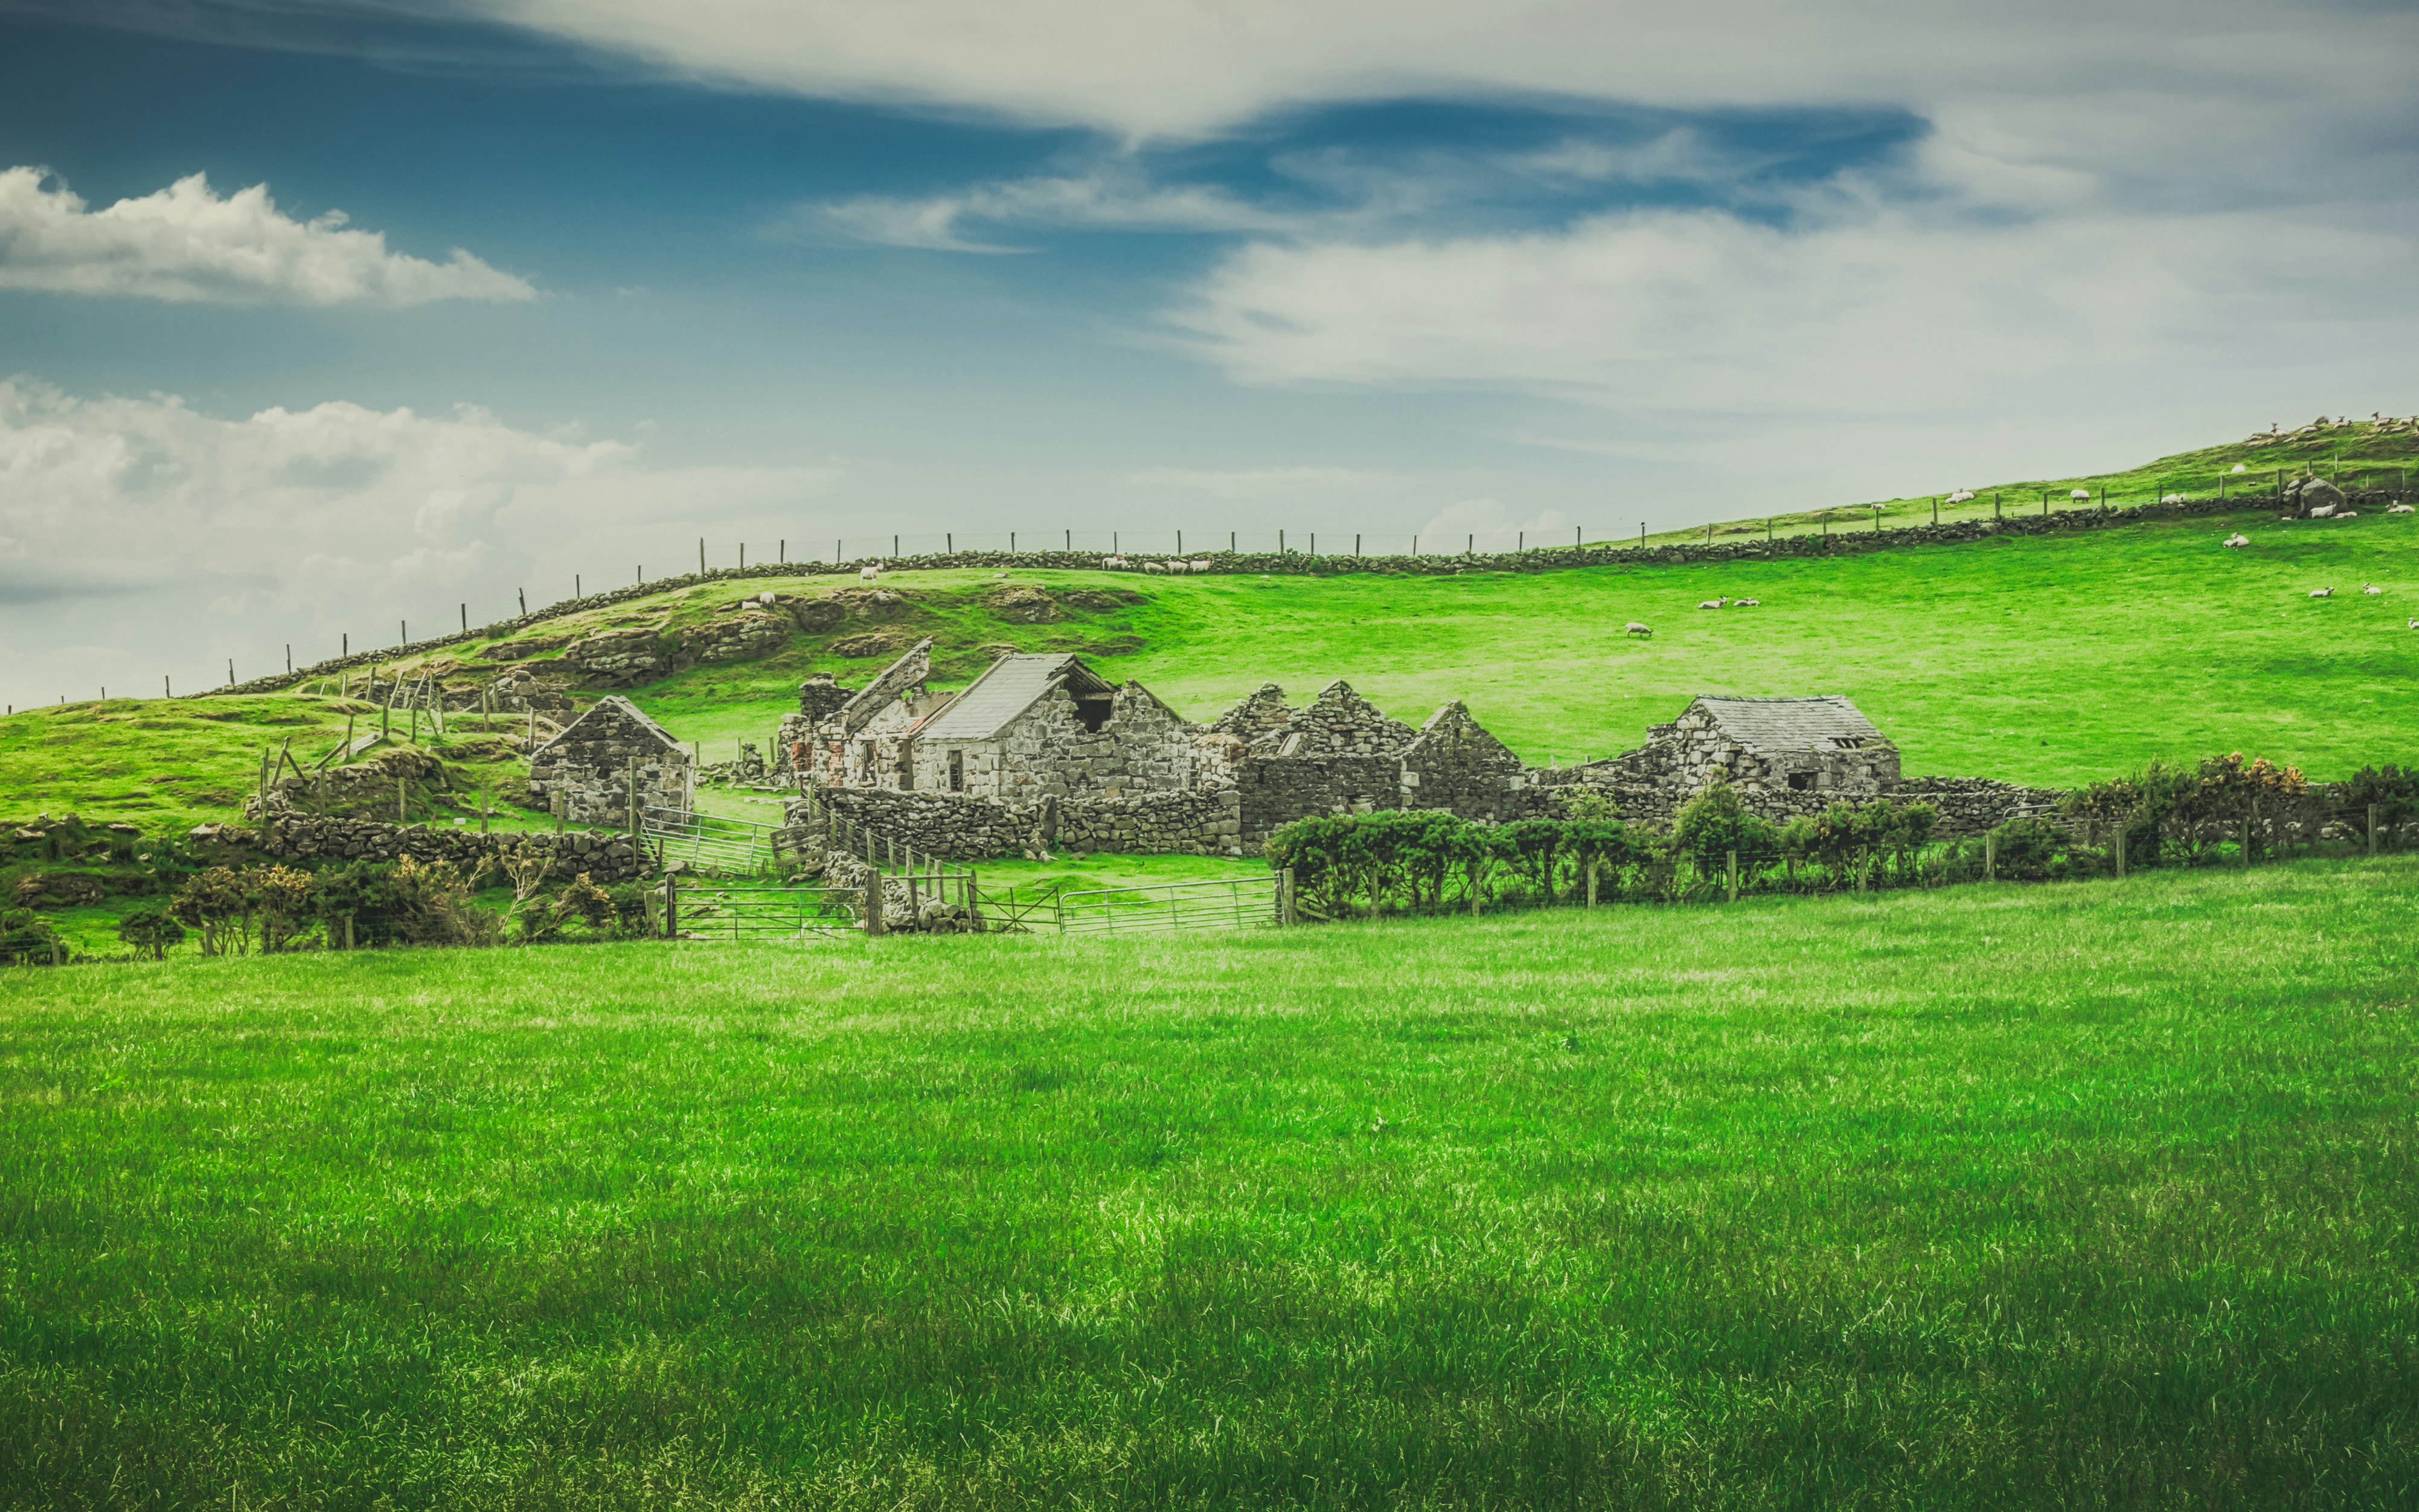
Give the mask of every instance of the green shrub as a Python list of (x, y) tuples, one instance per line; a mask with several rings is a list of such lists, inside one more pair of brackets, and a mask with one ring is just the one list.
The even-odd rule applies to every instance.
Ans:
[(0, 909), (0, 965), (47, 965), (64, 963), (71, 953), (50, 922), (28, 909)]

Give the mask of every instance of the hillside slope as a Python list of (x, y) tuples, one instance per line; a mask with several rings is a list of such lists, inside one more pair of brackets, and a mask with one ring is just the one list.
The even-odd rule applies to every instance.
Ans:
[[(1696, 693), (1846, 693), (1903, 747), (1909, 774), (1971, 774), (2057, 784), (2120, 771), (2149, 756), (2241, 748), (2296, 762), (2320, 777), (2419, 755), (2419, 516), (2287, 524), (2256, 508), (2234, 516), (2158, 521), (2087, 532), (1824, 558), (1409, 577), (1383, 575), (1162, 578), (1095, 572), (904, 572), (871, 591), (826, 576), (691, 585), (407, 660), (465, 700), (512, 667), (573, 686), (582, 700), (619, 689), (718, 760), (741, 738), (763, 743), (810, 672), (857, 684), (918, 637), (934, 637), (940, 683), (959, 685), (1005, 649), (1083, 651), (1113, 676), (1140, 678), (1189, 716), (1204, 719), (1268, 680), (1302, 698), (1339, 676), (1409, 720), (1457, 697), (1532, 762), (1572, 761), (1625, 749)], [(0, 784), (10, 813), (69, 810), (170, 824), (225, 817), (256, 777), (262, 748), (290, 736), (306, 764), (340, 738), (348, 703), (317, 684), (282, 694), (35, 709), (0, 721)], [(508, 791), (521, 764), (492, 742), (457, 751), (467, 721), (455, 720), (455, 788), (430, 799), (445, 813), (465, 813), (473, 783)], [(614, 647), (620, 672), (601, 676), (577, 659), (597, 644)], [(1698, 610), (1698, 601), (1721, 595), (1761, 598), (1762, 608)], [(2253, 537), (2248, 550), (2218, 548), (2233, 528)], [(1631, 619), (1653, 625), (1651, 640), (1621, 633)]]

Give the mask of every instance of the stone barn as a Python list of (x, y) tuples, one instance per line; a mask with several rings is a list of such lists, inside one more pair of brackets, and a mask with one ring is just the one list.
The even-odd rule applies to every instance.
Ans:
[(1022, 802), (1049, 796), (1115, 798), (1194, 789), (1194, 727), (1135, 681), (1112, 685), (1076, 656), (1067, 653), (1011, 653), (1000, 659), (912, 732), (912, 788)]
[(624, 698), (609, 695), (578, 717), (531, 757), (530, 789), (532, 799), (553, 807), (559, 797), (568, 823), (620, 827), (627, 824), (633, 778), (641, 807), (688, 812), (694, 808), (695, 771), (690, 750)]
[(1585, 781), (1649, 785), (1682, 798), (1698, 792), (1719, 772), (1743, 788), (1842, 796), (1873, 796), (1895, 790), (1901, 782), (1899, 749), (1843, 696), (1833, 695), (1795, 698), (1696, 697), (1672, 723), (1652, 728), (1641, 748), (1582, 770)]

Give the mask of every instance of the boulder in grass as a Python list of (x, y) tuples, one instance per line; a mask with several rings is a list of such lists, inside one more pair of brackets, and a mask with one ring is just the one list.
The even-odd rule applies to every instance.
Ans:
[(2341, 489), (2329, 480), (2313, 475), (2291, 480), (2285, 486), (2284, 498), (2290, 510), (2290, 518), (2324, 518), (2333, 515), (2346, 504), (2347, 499)]

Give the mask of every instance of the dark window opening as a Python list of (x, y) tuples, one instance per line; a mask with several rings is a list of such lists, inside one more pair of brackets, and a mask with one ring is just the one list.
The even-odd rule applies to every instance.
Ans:
[(949, 792), (963, 793), (964, 787), (963, 750), (951, 750), (948, 760), (948, 779)]
[(876, 747), (873, 741), (862, 741), (860, 745), (860, 760), (861, 780), (869, 786), (875, 781), (876, 761)]
[(1099, 733), (1112, 717), (1113, 705), (1110, 700), (1091, 700), (1078, 699), (1075, 704), (1077, 715), (1087, 733)]
[(1808, 771), (1798, 771), (1786, 774), (1786, 782), (1789, 789), (1796, 791), (1811, 791), (1815, 785), (1815, 774)]

